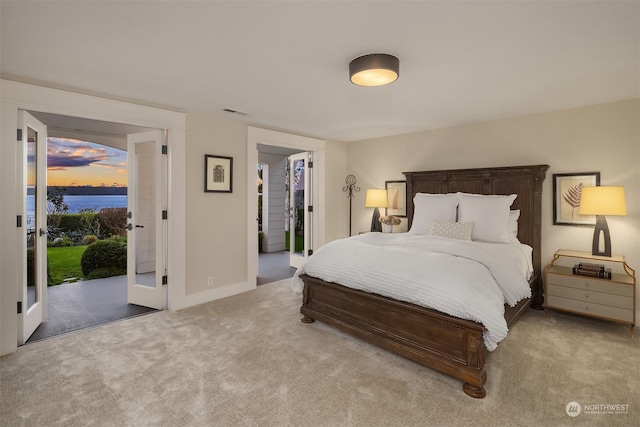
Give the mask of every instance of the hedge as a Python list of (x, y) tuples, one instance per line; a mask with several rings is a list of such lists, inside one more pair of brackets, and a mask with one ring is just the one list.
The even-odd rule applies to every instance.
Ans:
[(81, 266), (83, 274), (87, 279), (94, 270), (103, 269), (109, 269), (113, 272), (114, 270), (124, 272), (120, 274), (126, 274), (127, 268), (127, 251), (126, 246), (118, 242), (109, 240), (98, 241), (88, 246), (81, 258)]

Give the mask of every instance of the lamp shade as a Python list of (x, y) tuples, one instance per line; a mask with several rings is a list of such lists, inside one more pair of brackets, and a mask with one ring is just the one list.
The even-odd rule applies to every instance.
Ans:
[(381, 86), (391, 83), (397, 79), (399, 75), (399, 61), (397, 57), (387, 54), (367, 54), (359, 57), (351, 61), (349, 65), (350, 81), (355, 84), (361, 86)]
[(365, 201), (365, 207), (386, 208), (387, 206), (387, 191), (384, 189), (368, 189), (366, 194)]
[(580, 215), (618, 215), (622, 216), (627, 215), (626, 203), (624, 187), (618, 186), (596, 186), (592, 187), (582, 187), (579, 211)]

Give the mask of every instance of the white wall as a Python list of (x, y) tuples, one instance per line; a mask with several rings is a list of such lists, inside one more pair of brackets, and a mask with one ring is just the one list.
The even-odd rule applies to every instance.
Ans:
[(640, 270), (640, 140), (640, 99), (632, 100), (455, 127), (349, 143), (347, 150), (347, 169), (356, 175), (363, 188), (354, 201), (354, 229), (368, 230), (372, 210), (363, 207), (366, 188), (383, 188), (386, 180), (404, 180), (403, 171), (410, 171), (537, 164), (550, 164), (543, 188), (542, 239), (542, 264), (549, 263), (555, 250), (562, 248), (591, 251), (593, 228), (553, 225), (552, 189), (553, 173), (601, 172), (601, 185), (620, 185), (625, 187), (628, 212), (627, 217), (608, 217), (613, 252), (625, 255), (630, 266)]
[[(187, 223), (186, 240), (186, 283), (187, 305), (192, 305), (227, 296), (255, 287), (255, 278), (250, 279), (247, 274), (247, 160), (246, 144), (247, 134), (247, 125), (240, 121), (198, 112), (192, 112), (187, 115), (186, 180), (186, 219)], [(232, 193), (204, 193), (204, 158), (205, 154), (233, 157), (232, 186)], [(207, 277), (213, 277), (213, 286), (208, 287)], [(256, 163), (251, 166), (255, 172)]]
[[(345, 179), (348, 174), (354, 173), (347, 168), (347, 145), (343, 142), (327, 141), (326, 146), (326, 161), (327, 165), (325, 201), (326, 205), (327, 219), (325, 226), (325, 241), (328, 242), (341, 238), (347, 237), (349, 228), (349, 214), (348, 210), (349, 202), (347, 197), (347, 193), (342, 189), (346, 186)], [(354, 200), (354, 207), (357, 202)]]

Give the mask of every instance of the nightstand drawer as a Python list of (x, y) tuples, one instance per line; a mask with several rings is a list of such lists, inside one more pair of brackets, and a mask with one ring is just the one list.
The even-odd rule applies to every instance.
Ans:
[(622, 296), (609, 293), (596, 292), (589, 289), (581, 289), (563, 286), (558, 286), (553, 284), (549, 284), (547, 289), (548, 295), (556, 296), (571, 299), (621, 308), (631, 310), (633, 310), (633, 297)]
[(548, 294), (546, 304), (550, 308), (556, 308), (594, 316), (597, 316), (609, 319), (618, 320), (631, 323), (635, 323), (633, 310), (629, 310), (621, 308), (587, 302), (560, 297)]
[(624, 296), (633, 298), (633, 286), (621, 283), (608, 281), (605, 279), (597, 279), (583, 276), (556, 274), (549, 272), (548, 277), (549, 284), (559, 285), (581, 289)]

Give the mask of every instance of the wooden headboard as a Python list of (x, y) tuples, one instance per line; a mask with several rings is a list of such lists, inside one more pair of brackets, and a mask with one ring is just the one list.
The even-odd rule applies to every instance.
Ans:
[(541, 274), (541, 241), (542, 185), (549, 165), (535, 165), (533, 166), (521, 166), (430, 171), (410, 172), (403, 172), (406, 177), (407, 185), (407, 214), (409, 228), (412, 223), (414, 210), (413, 199), (416, 193), (425, 193), (440, 194), (460, 192), (490, 195), (501, 195), (518, 194), (510, 209), (520, 209), (518, 237), (521, 242), (533, 247), (533, 262), (535, 274)]

